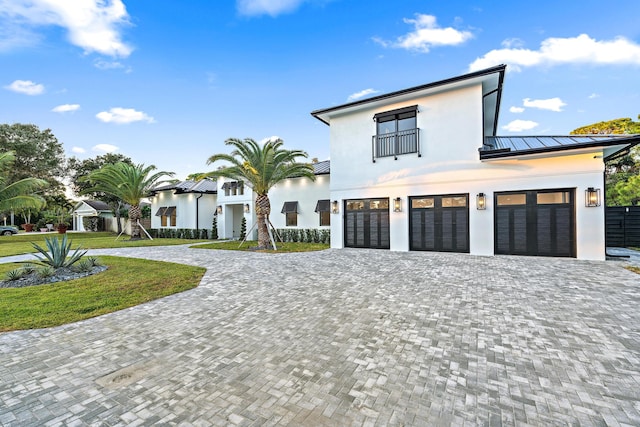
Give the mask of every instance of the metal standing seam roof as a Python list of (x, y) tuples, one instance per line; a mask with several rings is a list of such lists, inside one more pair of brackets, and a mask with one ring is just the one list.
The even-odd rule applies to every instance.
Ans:
[(312, 165), (314, 169), (314, 173), (315, 175), (328, 174), (330, 173), (330, 162), (331, 161), (327, 160), (326, 161), (316, 162), (318, 163), (313, 163)]
[(626, 135), (575, 135), (553, 136), (486, 136), (483, 146), (480, 150), (480, 159), (487, 159), (509, 157), (522, 155), (596, 147), (621, 146), (619, 150), (617, 150), (608, 157), (610, 157), (635, 145), (640, 143), (640, 135)]
[(199, 181), (194, 181), (188, 180), (159, 186), (150, 191), (154, 194), (160, 191), (164, 191), (175, 190), (176, 193), (217, 193), (217, 185), (216, 181), (206, 179)]

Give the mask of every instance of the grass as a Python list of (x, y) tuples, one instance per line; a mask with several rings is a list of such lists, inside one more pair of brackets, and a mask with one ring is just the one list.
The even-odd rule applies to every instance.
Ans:
[[(256, 252), (277, 253), (304, 252), (324, 250), (329, 248), (329, 244), (317, 243), (287, 242), (276, 242), (277, 251), (271, 250), (261, 250)], [(193, 247), (200, 249), (220, 249), (227, 250), (250, 251), (259, 244), (257, 241), (247, 241), (239, 248), (240, 242), (238, 241), (221, 241), (204, 244), (200, 244)]]
[(640, 274), (640, 267), (632, 266), (625, 266), (625, 268), (629, 270), (638, 274)]
[[(207, 240), (180, 239), (174, 239), (158, 238), (153, 240), (145, 239), (134, 241), (128, 241), (129, 237), (124, 235), (115, 241), (117, 234), (106, 232), (80, 232), (78, 233), (68, 233), (69, 240), (72, 241), (72, 250), (79, 246), (85, 249), (120, 248), (125, 247), (160, 246), (186, 244), (205, 241)], [(54, 236), (58, 234), (43, 234), (21, 233), (20, 234), (11, 236), (0, 236), (0, 257), (14, 255), (36, 252), (31, 243), (36, 243), (42, 246), (45, 244), (45, 237)]]
[[(23, 288), (0, 288), (0, 332), (57, 326), (109, 313), (137, 305), (196, 287), (204, 274), (204, 268), (164, 262), (130, 258), (102, 256), (98, 258), (101, 263), (108, 266), (108, 270), (95, 275), (69, 281)], [(22, 265), (15, 264), (0, 264), (0, 277), (4, 278), (6, 272)]]

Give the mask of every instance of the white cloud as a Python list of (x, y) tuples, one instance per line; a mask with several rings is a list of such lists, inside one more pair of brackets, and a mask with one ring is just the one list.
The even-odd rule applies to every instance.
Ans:
[(81, 108), (79, 104), (64, 104), (55, 107), (50, 111), (54, 112), (61, 113), (77, 111), (77, 110)]
[(533, 108), (558, 112), (562, 112), (562, 107), (568, 105), (557, 97), (553, 97), (555, 98), (536, 100), (532, 100), (528, 98), (523, 99), (523, 106)]
[(352, 94), (348, 97), (348, 101), (353, 101), (358, 100), (358, 99), (380, 92), (371, 88), (369, 88), (353, 94)]
[(75, 146), (71, 148), (71, 152), (78, 154), (81, 154), (86, 152), (86, 150), (85, 149), (80, 147)]
[(511, 132), (521, 132), (525, 130), (529, 130), (534, 128), (538, 126), (537, 122), (526, 120), (521, 120), (517, 119), (519, 120), (514, 120), (501, 128)]
[(305, 0), (237, 0), (236, 3), (238, 11), (244, 15), (261, 15), (266, 14), (274, 17), (280, 14), (291, 12), (298, 8)]
[(533, 50), (521, 48), (508, 48), (492, 50), (476, 60), (469, 65), (469, 71), (474, 71), (505, 63), (509, 65), (511, 71), (520, 71), (522, 67), (541, 66), (549, 66), (578, 63), (583, 64), (629, 64), (640, 65), (640, 45), (623, 37), (618, 37), (612, 40), (596, 40), (584, 34), (571, 38), (547, 38), (542, 42), (539, 50)]
[(281, 139), (279, 136), (273, 136), (262, 139), (258, 142), (263, 145), (267, 143), (267, 142), (271, 142), (274, 143)]
[(122, 0), (78, 0), (74, 1), (56, 0), (0, 0), (0, 27), (8, 23), (22, 35), (16, 42), (40, 38), (33, 32), (35, 27), (44, 26), (58, 26), (66, 29), (71, 43), (84, 49), (86, 53), (94, 52), (115, 57), (126, 57), (132, 52), (133, 48), (121, 40), (121, 27), (129, 24), (128, 15)]
[(592, 93), (592, 94), (588, 96), (588, 99), (594, 99), (600, 97), (600, 95), (596, 93)]
[(39, 95), (44, 93), (44, 86), (41, 84), (37, 84), (29, 80), (16, 80), (10, 84), (4, 87), (5, 89), (24, 94), (29, 95)]
[(144, 121), (148, 123), (155, 123), (154, 119), (143, 112), (128, 108), (115, 107), (110, 109), (109, 111), (104, 111), (95, 115), (100, 120), (106, 123), (126, 124), (139, 121)]
[(111, 153), (116, 151), (120, 148), (119, 147), (109, 144), (99, 144), (92, 147), (93, 152), (94, 151), (99, 152)]
[(525, 111), (525, 109), (521, 107), (512, 106), (509, 110), (512, 113), (521, 113)]
[(404, 19), (405, 23), (414, 25), (414, 31), (397, 38), (397, 40), (392, 42), (386, 41), (379, 38), (373, 38), (374, 41), (385, 47), (391, 47), (417, 51), (425, 53), (429, 52), (430, 48), (440, 46), (452, 46), (461, 44), (473, 37), (472, 33), (468, 31), (461, 31), (452, 27), (442, 28), (437, 25), (435, 15), (416, 14), (416, 19)]
[(509, 38), (511, 39), (506, 39), (500, 44), (505, 48), (521, 48), (524, 44), (524, 43), (521, 39), (517, 38)]

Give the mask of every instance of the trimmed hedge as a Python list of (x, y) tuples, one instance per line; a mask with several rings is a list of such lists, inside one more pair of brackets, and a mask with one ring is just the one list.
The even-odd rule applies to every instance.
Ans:
[(284, 242), (318, 243), (329, 244), (330, 242), (330, 229), (289, 229), (277, 229), (278, 233)]
[(170, 238), (193, 239), (208, 239), (210, 230), (204, 229), (196, 230), (198, 229), (186, 229), (180, 228), (176, 229), (172, 228), (162, 228), (158, 229), (152, 229), (148, 230), (150, 234), (153, 238)]

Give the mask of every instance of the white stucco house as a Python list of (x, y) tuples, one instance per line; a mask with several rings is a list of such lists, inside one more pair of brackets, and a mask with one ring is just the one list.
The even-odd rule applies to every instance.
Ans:
[[(154, 189), (150, 198), (152, 205), (152, 228), (211, 229), (214, 214), (217, 216), (218, 237), (224, 239), (236, 239), (240, 238), (242, 218), (246, 219), (246, 231), (251, 231), (256, 219), (254, 206), (255, 195), (249, 186), (244, 183), (223, 178), (217, 180), (185, 181), (160, 186)], [(306, 178), (291, 178), (273, 187), (269, 194), (272, 210), (270, 220), (274, 228), (329, 229), (331, 217), (329, 211), (330, 161), (312, 163), (316, 180), (312, 181)]]
[(580, 259), (605, 260), (604, 183), (604, 161), (622, 153), (640, 142), (640, 135), (594, 136), (496, 136), (505, 69), (503, 65), (481, 71), (315, 111), (310, 114), (330, 127), (331, 188), (331, 247), (379, 248), (400, 251), (418, 250), (460, 252), (482, 255), (503, 254), (576, 257)]

